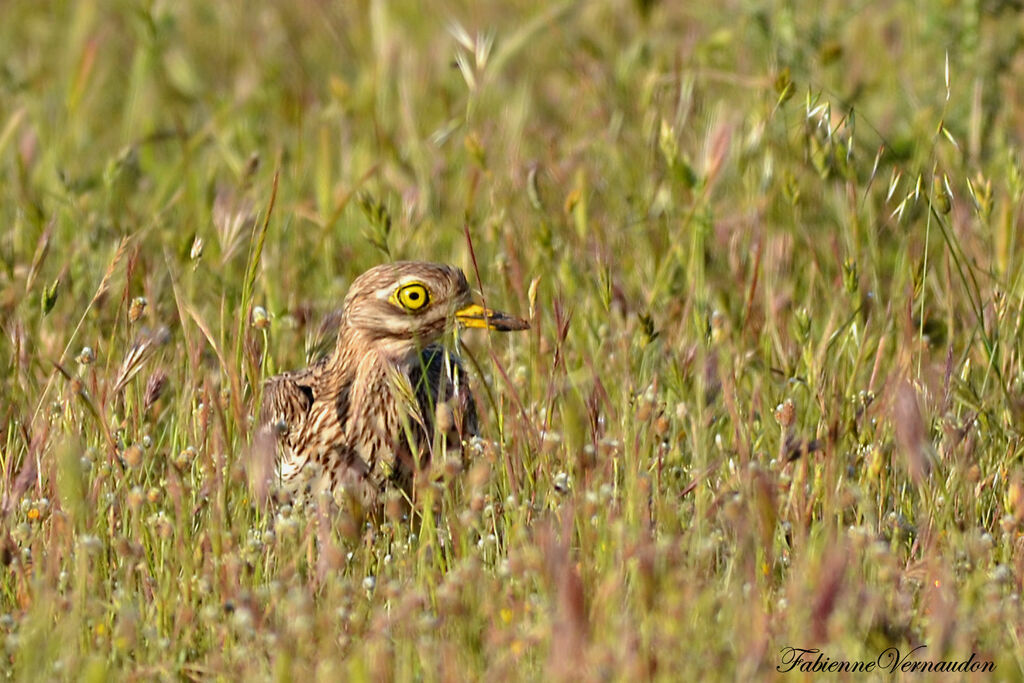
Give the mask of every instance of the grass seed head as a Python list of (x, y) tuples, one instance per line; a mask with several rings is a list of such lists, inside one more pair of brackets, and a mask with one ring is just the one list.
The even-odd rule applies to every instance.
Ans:
[(90, 365), (95, 361), (96, 357), (95, 353), (92, 348), (88, 346), (84, 346), (76, 357), (76, 361), (82, 365)]
[(123, 452), (122, 459), (128, 467), (135, 468), (142, 464), (143, 449), (137, 445), (132, 445)]
[(130, 323), (135, 323), (142, 317), (148, 304), (147, 299), (144, 297), (140, 296), (133, 299), (130, 305), (128, 315), (128, 319)]
[(792, 426), (795, 420), (795, 406), (794, 402), (791, 398), (787, 398), (784, 402), (776, 406), (774, 413), (775, 419), (783, 429), (787, 429)]

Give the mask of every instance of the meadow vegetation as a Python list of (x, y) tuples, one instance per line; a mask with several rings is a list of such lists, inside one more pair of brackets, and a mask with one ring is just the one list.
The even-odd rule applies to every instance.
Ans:
[[(455, 0), (255, 3), (14, 0), (4, 3), (0, 39), (0, 665), (3, 679), (269, 679), (277, 680), (531, 678), (728, 680), (777, 677), (783, 647), (821, 648), (830, 659), (873, 660), (889, 646), (927, 660), (991, 659), (1001, 679), (1023, 676), (1024, 353), (1024, 217), (1024, 28), (1014, 2), (965, 0), (927, 2), (460, 2)], [(493, 306), (531, 316), (532, 330), (520, 335), (463, 334), (484, 429), (465, 463), (439, 462), (419, 518), (390, 514), (369, 523), (319, 507), (279, 507), (254, 499), (246, 459), (262, 377), (304, 366), (320, 325), (358, 273), (389, 258), (459, 264)]]

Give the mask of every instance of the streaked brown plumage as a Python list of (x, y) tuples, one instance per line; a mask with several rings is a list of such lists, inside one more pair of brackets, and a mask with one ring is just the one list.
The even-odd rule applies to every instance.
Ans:
[(415, 473), (428, 462), (435, 443), (434, 433), (438, 415), (442, 415), (447, 444), (459, 444), (462, 439), (477, 432), (476, 411), (459, 359), (437, 342), (455, 324), (506, 331), (527, 329), (526, 321), (471, 304), (470, 288), (462, 271), (451, 266), (418, 262), (398, 262), (374, 267), (353, 281), (341, 310), (334, 353), (301, 370), (269, 378), (264, 387), (256, 444), (275, 453), (275, 476), (285, 493), (330, 491), (337, 502), (354, 500), (364, 507), (376, 506), (382, 492), (391, 484), (408, 490)]

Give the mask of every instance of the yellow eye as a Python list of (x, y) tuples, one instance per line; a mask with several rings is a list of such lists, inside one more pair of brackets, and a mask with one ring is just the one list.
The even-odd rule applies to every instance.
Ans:
[(393, 298), (402, 307), (409, 311), (417, 311), (425, 307), (429, 302), (429, 292), (424, 284), (417, 282), (402, 285), (394, 294)]

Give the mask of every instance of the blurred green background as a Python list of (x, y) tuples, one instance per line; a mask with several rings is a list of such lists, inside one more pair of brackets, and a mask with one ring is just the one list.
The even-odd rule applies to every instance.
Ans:
[[(4, 2), (0, 45), (0, 437), (1, 672), (12, 678), (380, 678), (772, 678), (784, 647), (821, 647), (831, 659), (872, 660), (885, 648), (927, 646), (918, 660), (991, 659), (1009, 679), (1020, 674), (1023, 367), (1021, 363), (1024, 27), (1018, 2), (559, 2)], [(390, 258), (444, 261), (463, 267), (493, 305), (532, 316), (528, 336), (465, 336), (483, 375), (475, 378), (486, 438), (466, 467), (445, 469), (432, 515), (362, 527), (315, 511), (265, 509), (249, 500), (246, 451), (260, 378), (304, 365), (320, 322), (362, 270)]]

